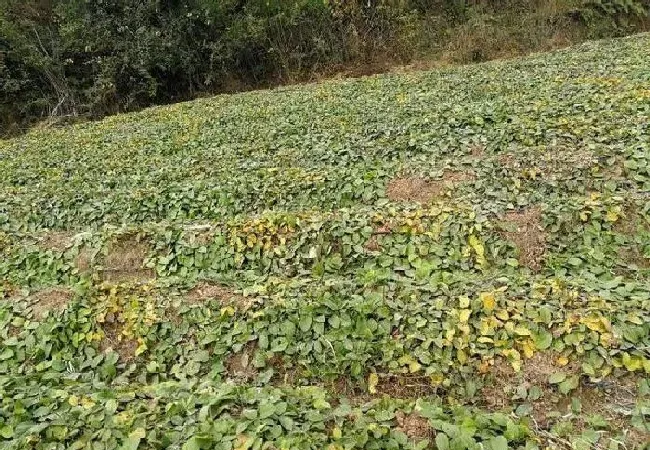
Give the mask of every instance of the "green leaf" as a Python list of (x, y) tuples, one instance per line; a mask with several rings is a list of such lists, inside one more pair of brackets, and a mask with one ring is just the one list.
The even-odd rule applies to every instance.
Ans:
[(10, 348), (5, 348), (0, 354), (0, 361), (3, 361), (12, 358), (14, 355), (14, 351)]
[(11, 439), (14, 435), (14, 428), (9, 425), (4, 425), (0, 426), (0, 436), (6, 439)]
[(440, 432), (436, 434), (435, 441), (437, 450), (449, 450), (450, 448), (450, 442), (448, 436), (444, 433)]
[(540, 330), (538, 333), (534, 334), (534, 339), (535, 345), (538, 350), (545, 350), (550, 347), (552, 343), (553, 337), (551, 333), (545, 330)]
[(579, 385), (579, 377), (577, 376), (572, 376), (561, 382), (558, 387), (559, 391), (563, 394), (567, 394), (578, 387)]
[(141, 440), (145, 437), (146, 433), (143, 428), (138, 428), (131, 432), (126, 440), (125, 440), (120, 448), (122, 450), (137, 450), (139, 446)]
[(269, 417), (275, 413), (275, 405), (271, 403), (265, 403), (260, 405), (258, 409), (258, 413), (259, 419), (264, 419)]
[(193, 437), (187, 441), (182, 447), (182, 450), (201, 450), (202, 447), (201, 447), (199, 439), (197, 437)]
[(299, 327), (301, 331), (306, 332), (310, 330), (311, 329), (312, 321), (312, 316), (310, 315), (305, 315), (300, 319), (299, 323)]
[(492, 450), (508, 450), (508, 442), (505, 437), (501, 436), (495, 436), (489, 440), (489, 448)]
[(550, 375), (548, 381), (551, 384), (558, 384), (562, 382), (566, 379), (566, 374), (562, 372), (557, 372)]
[(579, 266), (583, 263), (582, 259), (575, 257), (570, 257), (567, 261), (570, 265), (575, 266)]

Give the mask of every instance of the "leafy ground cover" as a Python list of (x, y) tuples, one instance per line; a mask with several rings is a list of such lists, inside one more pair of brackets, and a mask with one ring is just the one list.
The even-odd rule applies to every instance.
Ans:
[(487, 449), (526, 448), (628, 449), (648, 447), (650, 430), (650, 35), (638, 35), (515, 60), (427, 72), (393, 74), (204, 99), (61, 129), (41, 130), (0, 143), (0, 448), (73, 449), (217, 448), (222, 449)]

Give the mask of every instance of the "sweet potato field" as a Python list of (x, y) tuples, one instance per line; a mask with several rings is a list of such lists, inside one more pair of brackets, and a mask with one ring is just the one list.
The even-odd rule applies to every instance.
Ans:
[(638, 35), (515, 60), (422, 72), (405, 72), (202, 99), (62, 128), (42, 128), (0, 144), (0, 449), (278, 449), (580, 449), (644, 449), (650, 441), (650, 35)]

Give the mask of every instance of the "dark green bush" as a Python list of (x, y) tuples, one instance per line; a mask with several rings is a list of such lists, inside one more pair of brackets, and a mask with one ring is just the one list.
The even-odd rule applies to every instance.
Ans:
[[(140, 108), (148, 105), (188, 99), (204, 93), (231, 91), (305, 79), (351, 65), (399, 63), (441, 46), (441, 41), (464, 38), (453, 33), (476, 20), (477, 12), (489, 18), (496, 14), (522, 15), (549, 0), (166, 0), (0, 0), (0, 136), (44, 117), (93, 117)], [(578, 10), (585, 23), (592, 23), (595, 17), (613, 17), (618, 27), (624, 18), (647, 15), (647, 0), (584, 0)], [(462, 55), (476, 53), (469, 47)]]

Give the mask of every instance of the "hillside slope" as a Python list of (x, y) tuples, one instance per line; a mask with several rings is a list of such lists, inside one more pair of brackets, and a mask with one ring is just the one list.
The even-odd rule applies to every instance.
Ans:
[(650, 440), (650, 34), (615, 40), (594, 42), (548, 54), (439, 71), (393, 74), (218, 97), (112, 117), (100, 122), (33, 132), (0, 145), (0, 448), (69, 448), (368, 449), (643, 448)]

